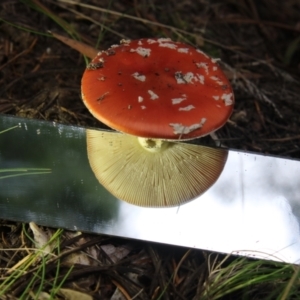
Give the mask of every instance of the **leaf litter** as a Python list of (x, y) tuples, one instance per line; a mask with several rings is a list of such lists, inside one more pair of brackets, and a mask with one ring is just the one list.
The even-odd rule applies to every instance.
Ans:
[[(0, 52), (0, 113), (55, 121), (67, 124), (102, 127), (86, 110), (80, 98), (80, 80), (87, 61), (82, 55), (52, 38), (47, 30), (82, 41), (93, 48), (104, 49), (118, 43), (121, 38), (167, 37), (189, 43), (200, 48), (215, 58), (221, 58), (221, 65), (231, 81), (235, 92), (236, 107), (229, 123), (215, 134), (214, 138), (227, 147), (300, 159), (300, 112), (300, 45), (299, 41), (300, 23), (300, 5), (298, 1), (282, 1), (264, 0), (259, 3), (254, 1), (180, 1), (102, 1), (89, 0), (88, 4), (77, 1), (28, 0), (24, 1), (2, 1), (0, 5)], [(243, 258), (230, 257), (202, 251), (152, 243), (134, 241), (105, 236), (98, 236), (65, 231), (59, 234), (59, 246), (47, 245), (48, 256), (36, 255), (36, 250), (46, 244), (57, 230), (33, 227), (42, 238), (35, 237), (37, 244), (32, 241), (34, 234), (29, 226), (4, 220), (0, 222), (0, 271), (1, 299), (8, 296), (14, 299), (24, 296), (33, 298), (76, 299), (75, 292), (88, 299), (113, 299), (117, 289), (127, 299), (225, 299), (235, 299), (246, 297), (253, 299), (275, 299), (281, 295), (284, 300), (290, 295), (299, 295), (299, 290), (288, 281), (298, 276), (298, 268), (273, 262), (258, 262)], [(248, 271), (239, 276), (244, 283), (259, 271), (270, 275), (271, 280), (261, 280), (248, 287), (237, 281), (229, 294), (227, 288), (239, 269)], [(23, 273), (9, 281), (9, 271)], [(209, 138), (203, 138), (200, 143), (209, 145), (215, 143)], [(275, 276), (274, 270), (280, 270), (280, 276)]]

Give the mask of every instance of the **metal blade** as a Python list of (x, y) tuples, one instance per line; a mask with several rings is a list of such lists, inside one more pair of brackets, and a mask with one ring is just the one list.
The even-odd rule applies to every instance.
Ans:
[[(115, 198), (97, 181), (89, 165), (86, 147), (86, 128), (64, 125), (36, 120), (18, 118), (10, 116), (0, 115), (0, 218), (17, 221), (28, 222), (32, 221), (42, 225), (158, 242), (227, 253), (231, 253), (300, 264), (300, 238), (299, 231), (300, 209), (300, 161), (230, 150), (224, 170), (215, 184), (207, 191), (196, 199), (180, 207), (166, 208), (144, 208), (131, 205)], [(13, 127), (10, 131), (2, 132)]]

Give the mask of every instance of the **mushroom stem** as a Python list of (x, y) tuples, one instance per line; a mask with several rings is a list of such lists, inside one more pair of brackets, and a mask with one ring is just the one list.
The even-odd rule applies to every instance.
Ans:
[(148, 138), (138, 137), (139, 144), (146, 150), (152, 153), (155, 153), (163, 151), (168, 148), (169, 142), (160, 139), (156, 139)]

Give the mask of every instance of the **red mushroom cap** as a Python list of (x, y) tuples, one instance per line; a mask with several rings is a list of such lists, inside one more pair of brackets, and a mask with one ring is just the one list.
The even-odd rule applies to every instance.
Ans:
[(82, 95), (84, 103), (93, 115), (102, 122), (114, 129), (122, 132), (141, 137), (171, 140), (186, 139), (191, 139), (206, 135), (223, 126), (232, 112), (234, 100), (232, 89), (228, 80), (215, 60), (206, 55), (201, 51), (181, 42), (174, 42), (169, 39), (161, 38), (159, 39), (122, 40), (120, 45), (114, 45), (106, 51), (102, 51), (94, 58), (85, 71), (82, 80)]

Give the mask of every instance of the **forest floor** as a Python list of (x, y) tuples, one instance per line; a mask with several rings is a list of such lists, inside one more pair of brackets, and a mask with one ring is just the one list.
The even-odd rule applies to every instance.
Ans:
[[(2, 0), (0, 6), (0, 113), (45, 120), (56, 121), (60, 123), (93, 127), (103, 126), (89, 114), (81, 100), (80, 83), (87, 62), (82, 55), (53, 38), (47, 31), (51, 31), (80, 40), (99, 49), (105, 49), (123, 39), (135, 39), (149, 37), (168, 37), (174, 40), (188, 43), (221, 60), (220, 65), (230, 80), (235, 94), (235, 106), (230, 121), (216, 133), (217, 138), (229, 148), (300, 159), (300, 5), (298, 0), (248, 0), (234, 1), (226, 0), (170, 1), (146, 0), (104, 0), (74, 1), (28, 0), (20, 1)], [(79, 260), (68, 275), (69, 268), (63, 267), (59, 278), (65, 278), (63, 285), (64, 289), (75, 290), (95, 299), (159, 299), (289, 299), (283, 292), (293, 276), (293, 266), (288, 267), (288, 275), (270, 281), (247, 284), (234, 283), (235, 288), (229, 289), (230, 283), (221, 284), (221, 274), (224, 281), (233, 282), (232, 271), (238, 269), (247, 269), (244, 279), (246, 283), (258, 274), (263, 274), (287, 267), (273, 263), (225, 256), (203, 251), (153, 243), (132, 241), (112, 237), (83, 234), (80, 239), (65, 231), (61, 235), (61, 252), (73, 245), (73, 252), (86, 253), (99, 263), (81, 266)], [(29, 226), (3, 220), (0, 224), (0, 248), (21, 249), (11, 258), (12, 252), (0, 251), (0, 281), (8, 275), (4, 272), (26, 256), (26, 251), (22, 249), (31, 243), (23, 234)], [(36, 298), (38, 281), (32, 268), (27, 275), (15, 280), (1, 299)], [(47, 264), (46, 282), (42, 289), (43, 295), (50, 295), (51, 282), (58, 259)], [(109, 245), (117, 254), (113, 260), (101, 247)], [(53, 299), (76, 299), (65, 296), (53, 296)], [(221, 292), (214, 287), (217, 282), (224, 287)], [(210, 144), (211, 138), (205, 137), (202, 142)], [(30, 288), (26, 297), (24, 291), (30, 283)], [(117, 253), (126, 251), (126, 255), (118, 257)], [(116, 297), (116, 288), (122, 292)], [(53, 233), (55, 229), (47, 229)]]

